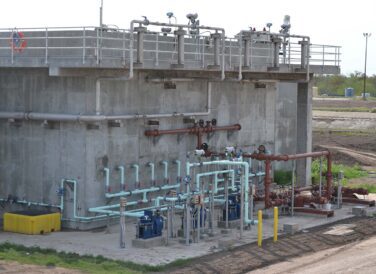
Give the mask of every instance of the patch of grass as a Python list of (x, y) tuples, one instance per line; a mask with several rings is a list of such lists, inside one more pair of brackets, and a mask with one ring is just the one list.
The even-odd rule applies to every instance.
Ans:
[(279, 170), (275, 170), (274, 173), (274, 182), (275, 182), (279, 185), (290, 185), (292, 181), (292, 173), (291, 171)]
[(370, 193), (376, 193), (376, 185), (374, 184), (359, 184), (352, 186), (353, 185), (349, 185), (350, 188), (361, 188), (365, 189)]
[(44, 249), (37, 247), (26, 247), (21, 245), (17, 245), (9, 243), (0, 244), (0, 260), (16, 261), (20, 263), (29, 264), (76, 269), (84, 272), (96, 274), (109, 273), (139, 273), (162, 272), (168, 269), (188, 265), (191, 259), (180, 259), (166, 265), (160, 266), (152, 266), (144, 264), (139, 264), (117, 260), (111, 260), (101, 256), (91, 256), (87, 255), (81, 256), (77, 253), (65, 252), (58, 252), (52, 249)]
[[(332, 167), (332, 174), (335, 180), (337, 178), (340, 171), (343, 171), (344, 175), (344, 179), (342, 181), (343, 185), (347, 184), (348, 179), (358, 178), (367, 176), (368, 174), (367, 172), (361, 169), (359, 165), (349, 166), (344, 165), (340, 164), (334, 164), (333, 162)], [(311, 169), (312, 175), (312, 182), (314, 183), (318, 183), (320, 179), (320, 161), (319, 159), (315, 159), (312, 163)], [(322, 172), (325, 174), (327, 170), (327, 161), (323, 159), (322, 164)]]
[(372, 109), (365, 107), (313, 107), (313, 110), (320, 111), (326, 111), (343, 112), (373, 112), (373, 109)]

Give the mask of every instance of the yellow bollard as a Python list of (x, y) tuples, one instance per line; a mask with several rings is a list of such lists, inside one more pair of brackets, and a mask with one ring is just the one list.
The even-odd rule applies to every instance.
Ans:
[(262, 233), (263, 235), (262, 230), (262, 210), (259, 210), (258, 213), (258, 246), (261, 247), (262, 243)]
[(274, 236), (273, 241), (276, 242), (278, 238), (278, 207), (274, 207)]

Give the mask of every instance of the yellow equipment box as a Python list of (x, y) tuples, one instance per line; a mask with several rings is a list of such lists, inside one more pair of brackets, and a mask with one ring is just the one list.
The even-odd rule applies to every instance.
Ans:
[(44, 234), (52, 232), (61, 230), (61, 213), (55, 213), (39, 211), (17, 211), (15, 212), (4, 213), (4, 231), (14, 232), (18, 233), (34, 235), (39, 234)]

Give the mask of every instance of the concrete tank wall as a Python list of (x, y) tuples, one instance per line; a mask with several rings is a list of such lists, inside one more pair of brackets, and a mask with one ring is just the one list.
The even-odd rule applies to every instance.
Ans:
[[(44, 128), (39, 121), (22, 121), (19, 126), (4, 120), (0, 120), (0, 198), (5, 198), (10, 194), (27, 200), (58, 204), (59, 198), (56, 193), (61, 178), (73, 178), (78, 180), (78, 200), (77, 211), (79, 215), (88, 216), (87, 208), (106, 204), (103, 168), (110, 167), (112, 191), (120, 190), (118, 165), (124, 165), (126, 173), (125, 178), (128, 190), (135, 189), (134, 171), (129, 166), (137, 162), (140, 166), (140, 181), (144, 187), (150, 186), (150, 169), (145, 166), (147, 162), (155, 162), (157, 185), (163, 184), (163, 170), (159, 162), (163, 160), (169, 160), (170, 182), (174, 182), (176, 174), (176, 166), (170, 162), (179, 158), (182, 162), (182, 174), (187, 152), (195, 149), (197, 141), (194, 135), (169, 135), (156, 138), (144, 136), (144, 130), (157, 127), (147, 125), (147, 119), (123, 120), (123, 127), (110, 127), (107, 122), (97, 123), (98, 129), (88, 129), (86, 124), (74, 122), (64, 123), (52, 123), (52, 128)], [(290, 153), (295, 152), (296, 130), (293, 112), (286, 113), (284, 104), (296, 105), (296, 83), (290, 99), (285, 95), (290, 94), (290, 84), (282, 85), (277, 81), (269, 82), (256, 88), (253, 82), (224, 82), (212, 82), (212, 105), (211, 114), (206, 117), (196, 117), (205, 120), (218, 119), (218, 125), (242, 124), (241, 132), (216, 132), (211, 136), (203, 136), (203, 141), (208, 143), (212, 151), (223, 151), (225, 146), (236, 145), (247, 151), (251, 151), (261, 144), (265, 144), (271, 151)], [(75, 114), (80, 113), (95, 114), (95, 77), (50, 77), (47, 69), (40, 69), (0, 69), (1, 111), (25, 111)], [(205, 111), (207, 103), (207, 80), (176, 82), (176, 89), (165, 89), (163, 83), (152, 83), (145, 80), (147, 74), (139, 72), (132, 81), (117, 81), (105, 80), (101, 82), (101, 110), (103, 114), (140, 114)], [(187, 128), (191, 125), (183, 123), (182, 117), (160, 118), (159, 129)], [(73, 218), (73, 193), (68, 188), (65, 197), (66, 207), (64, 211), (64, 218)], [(140, 197), (132, 197), (127, 200), (138, 199)], [(66, 223), (70, 226), (79, 227), (71, 223)]]

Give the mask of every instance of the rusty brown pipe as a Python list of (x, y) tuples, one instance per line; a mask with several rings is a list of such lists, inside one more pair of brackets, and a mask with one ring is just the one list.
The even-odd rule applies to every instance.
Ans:
[(239, 124), (234, 124), (236, 125), (220, 126), (214, 126), (208, 125), (204, 127), (200, 127), (196, 126), (195, 127), (179, 129), (163, 130), (146, 130), (144, 134), (149, 137), (155, 137), (163, 135), (181, 134), (186, 133), (191, 134), (195, 134), (197, 137), (197, 149), (201, 149), (202, 141), (202, 135), (205, 133), (209, 133), (217, 131), (224, 131), (241, 130), (241, 125)]
[(241, 156), (258, 160), (265, 161), (265, 208), (269, 208), (271, 206), (270, 197), (270, 189), (271, 179), (270, 175), (271, 167), (270, 161), (285, 161), (298, 159), (309, 158), (313, 158), (317, 157), (326, 156), (327, 160), (327, 170), (326, 177), (327, 181), (326, 188), (326, 199), (330, 200), (332, 193), (332, 160), (330, 151), (320, 151), (318, 152), (314, 152), (297, 154), (289, 155), (277, 155), (260, 153), (244, 154)]
[(205, 133), (209, 133), (217, 131), (222, 131), (229, 130), (227, 131), (236, 130), (240, 130), (242, 125), (238, 124), (234, 124), (236, 125), (220, 126), (216, 126), (196, 127), (177, 129), (163, 130), (154, 129), (156, 130), (146, 130), (144, 134), (149, 137), (155, 137), (163, 135), (181, 134), (185, 133), (192, 134)]

